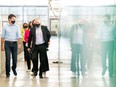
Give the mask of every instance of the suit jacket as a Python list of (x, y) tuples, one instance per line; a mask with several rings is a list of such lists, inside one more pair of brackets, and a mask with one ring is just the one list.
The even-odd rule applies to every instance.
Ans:
[[(30, 33), (28, 41), (28, 48), (31, 48), (30, 45), (31, 47), (31, 43), (32, 45), (32, 50), (30, 51), (33, 51), (35, 46), (36, 38), (36, 27), (34, 27), (30, 29)], [(43, 34), (43, 37), (46, 45), (46, 49), (48, 47), (48, 43), (50, 40), (51, 35), (47, 27), (48, 26), (45, 26), (41, 25), (41, 29)]]

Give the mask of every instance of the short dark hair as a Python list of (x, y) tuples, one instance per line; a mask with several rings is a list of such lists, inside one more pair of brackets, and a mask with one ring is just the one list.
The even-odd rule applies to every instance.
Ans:
[(13, 14), (9, 14), (8, 19), (12, 19), (10, 18), (15, 17), (15, 18), (17, 17)]

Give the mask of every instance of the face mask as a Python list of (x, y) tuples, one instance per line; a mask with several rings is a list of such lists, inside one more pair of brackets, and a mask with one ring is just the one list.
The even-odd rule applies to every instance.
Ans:
[(35, 24), (35, 27), (39, 27), (41, 25), (39, 24)]
[(104, 18), (104, 23), (106, 24), (110, 23), (110, 18)]
[(28, 26), (24, 26), (23, 28), (28, 28)]
[(14, 22), (16, 21), (11, 21), (12, 24), (16, 23)]

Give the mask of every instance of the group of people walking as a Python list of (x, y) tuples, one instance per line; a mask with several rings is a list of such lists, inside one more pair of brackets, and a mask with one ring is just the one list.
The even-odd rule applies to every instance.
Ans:
[[(8, 17), (8, 20), (9, 24), (4, 27), (2, 32), (1, 39), (1, 50), (4, 51), (5, 49), (6, 65), (6, 76), (7, 78), (10, 77), (10, 60), (12, 57), (12, 69), (15, 76), (17, 76), (17, 70), (16, 72), (17, 62), (17, 54), (18, 48), (21, 48), (21, 44), (23, 40), (24, 52), (24, 58), (26, 62), (27, 60), (27, 67), (29, 72), (31, 69), (31, 59), (32, 61), (32, 76), (37, 76), (38, 71), (39, 69), (39, 77), (42, 78), (43, 78), (43, 74), (45, 74), (49, 69), (49, 64), (48, 60), (47, 51), (46, 49), (48, 48), (50, 39), (51, 36), (49, 31), (47, 27), (48, 26), (41, 25), (41, 20), (39, 18), (35, 19), (31, 22), (29, 24), (25, 23), (24, 22), (23, 27), (22, 31), (16, 23), (15, 24), (16, 20), (16, 16), (14, 14), (10, 14)], [(39, 68), (38, 65), (38, 59), (40, 62)], [(22, 32), (22, 36), (21, 34)]]
[[(23, 23), (23, 27), (22, 31), (16, 23), (16, 17), (14, 14), (10, 14), (8, 17), (8, 25), (4, 26), (3, 30), (2, 28), (1, 43), (1, 50), (4, 51), (5, 49), (5, 55), (6, 59), (5, 66), (6, 72), (6, 76), (7, 78), (10, 77), (10, 60), (12, 57), (12, 70), (15, 76), (17, 76), (17, 70), (16, 72), (17, 62), (17, 58), (18, 48), (21, 48), (21, 44), (23, 40), (24, 54), (24, 58), (27, 63), (27, 71), (33, 70), (32, 71), (32, 76), (37, 76), (38, 70), (39, 72), (39, 77), (42, 78), (43, 78), (43, 74), (45, 74), (49, 69), (49, 65), (47, 53), (47, 49), (49, 46), (50, 39), (51, 35), (49, 30), (48, 30), (47, 26), (41, 25), (41, 21), (39, 18), (35, 19), (31, 22), (29, 24), (27, 23)], [(80, 75), (80, 71), (81, 69), (81, 73), (84, 77), (86, 70), (86, 51), (87, 31), (87, 27), (82, 20), (78, 20), (80, 21), (74, 25), (71, 29), (70, 40), (72, 53), (71, 62), (71, 71), (74, 72), (78, 72), (78, 76)], [(105, 73), (107, 69), (108, 68), (109, 72), (109, 76), (112, 77), (113, 75), (113, 59), (114, 45), (114, 41), (116, 34), (115, 28), (111, 22), (110, 19), (110, 15), (107, 14), (103, 16), (104, 20), (104, 21), (98, 30), (98, 32), (97, 36), (101, 43), (101, 48), (102, 48), (101, 52), (102, 68), (103, 68), (102, 75), (105, 75)], [(107, 67), (106, 63), (106, 59), (108, 56), (108, 67)], [(38, 68), (38, 59), (40, 63), (39, 66)], [(31, 59), (32, 61), (32, 70), (31, 67)], [(87, 42), (88, 44), (90, 43), (88, 42)], [(80, 63), (79, 61), (80, 59)]]

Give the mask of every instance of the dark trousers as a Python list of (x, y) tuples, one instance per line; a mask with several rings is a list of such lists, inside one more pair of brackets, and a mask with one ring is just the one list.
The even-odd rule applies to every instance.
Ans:
[(32, 55), (28, 52), (28, 48), (26, 46), (26, 54), (27, 66), (28, 69), (31, 69), (31, 56), (29, 55)]
[(107, 66), (106, 65), (106, 59), (108, 56), (108, 66), (109, 74), (113, 74), (113, 59), (114, 45), (114, 41), (102, 41), (102, 46), (101, 44), (102, 48), (102, 67), (104, 70)]
[(80, 60), (81, 72), (84, 73), (85, 71), (85, 65), (84, 52), (83, 54), (84, 50), (83, 52), (83, 46), (79, 44), (72, 44), (72, 53), (71, 66), (71, 71), (76, 72), (78, 70), (79, 72), (79, 58)]
[(17, 63), (17, 48), (18, 50), (17, 46), (17, 42), (15, 42), (5, 41), (5, 49), (6, 63), (6, 68), (5, 66), (6, 70), (6, 75), (10, 75), (10, 65), (11, 53), (12, 55), (12, 70), (14, 71), (16, 69)]
[(27, 60), (26, 55), (27, 57), (26, 53), (27, 55), (26, 51), (27, 53), (26, 48), (27, 50), (26, 46), (26, 42), (23, 41), (23, 45), (24, 53), (24, 60), (26, 61)]
[(44, 72), (45, 72), (49, 70), (48, 57), (47, 58), (46, 45), (44, 44), (40, 44), (42, 45), (35, 45), (34, 49), (32, 53), (33, 69), (33, 70), (36, 74), (38, 71), (38, 55), (39, 53), (40, 62), (39, 75), (41, 76), (43, 71)]

